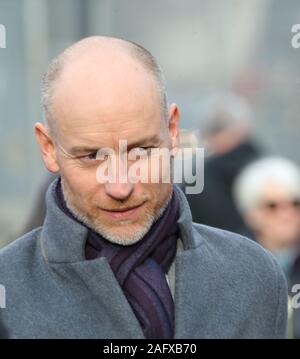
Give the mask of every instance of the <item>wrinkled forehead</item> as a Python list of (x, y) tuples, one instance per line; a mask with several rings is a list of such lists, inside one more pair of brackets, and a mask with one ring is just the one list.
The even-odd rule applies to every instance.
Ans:
[(65, 70), (59, 80), (53, 99), (53, 112), (55, 119), (57, 137), (64, 141), (81, 144), (85, 142), (104, 142), (112, 145), (120, 139), (134, 140), (140, 137), (152, 137), (162, 131), (165, 127), (164, 114), (159, 90), (157, 84), (152, 75), (147, 72), (144, 67), (129, 57), (117, 62), (115, 57), (104, 63), (99, 60), (91, 61), (87, 58), (74, 63)]

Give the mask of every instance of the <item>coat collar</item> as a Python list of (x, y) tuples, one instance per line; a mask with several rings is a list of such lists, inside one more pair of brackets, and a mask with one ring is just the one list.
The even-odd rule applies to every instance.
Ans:
[[(47, 214), (43, 226), (41, 235), (42, 245), (42, 252), (44, 257), (48, 262), (61, 263), (72, 263), (85, 261), (85, 246), (88, 233), (88, 228), (78, 222), (73, 220), (60, 210), (55, 201), (55, 190), (58, 179), (55, 179), (50, 185), (47, 192), (46, 197)], [(175, 184), (174, 186), (179, 198), (179, 213), (178, 224), (180, 233), (180, 237), (182, 241), (184, 251), (195, 248), (200, 244), (192, 233), (194, 232), (191, 213), (188, 203), (182, 191)]]
[[(85, 244), (89, 229), (70, 218), (61, 211), (56, 204), (54, 194), (56, 183), (56, 179), (49, 187), (46, 198), (47, 213), (40, 237), (41, 250), (43, 258), (49, 267), (61, 278), (69, 278), (68, 283), (76, 292), (76, 297), (72, 294), (70, 301), (77, 297), (90, 302), (89, 291), (96, 301), (98, 310), (91, 313), (91, 318), (95, 318), (95, 322), (88, 321), (88, 329), (82, 330), (81, 337), (93, 337), (99, 333), (99, 322), (101, 322), (104, 308), (114, 322), (119, 324), (113, 327), (113, 338), (128, 338), (143, 339), (144, 335), (138, 322), (106, 259), (102, 257), (92, 260), (85, 260)], [(200, 296), (194, 295), (195, 291), (194, 284), (198, 283), (202, 286), (201, 293), (206, 291), (205, 277), (199, 282), (199, 274), (208, 266), (206, 250), (197, 250), (206, 241), (193, 226), (191, 213), (185, 196), (179, 188), (174, 186), (179, 196), (179, 214), (178, 225), (183, 248), (176, 254), (175, 265), (175, 338), (182, 338), (193, 337), (197, 331), (199, 326), (198, 316), (194, 312), (200, 311), (202, 307), (208, 308), (210, 301), (207, 295)], [(57, 325), (57, 331), (63, 333), (71, 330), (62, 322)], [(72, 329), (70, 335), (72, 338)]]

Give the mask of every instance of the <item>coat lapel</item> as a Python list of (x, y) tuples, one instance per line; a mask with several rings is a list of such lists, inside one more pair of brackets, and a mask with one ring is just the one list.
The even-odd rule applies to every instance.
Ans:
[[(85, 289), (89, 291), (95, 299), (98, 304), (98, 309), (92, 314), (97, 315), (104, 313), (108, 319), (105, 321), (111, 323), (111, 328), (114, 333), (115, 338), (143, 339), (144, 337), (141, 327), (124, 294), (111, 269), (106, 259), (107, 258), (97, 258), (99, 259), (71, 264), (72, 268), (85, 285)], [(104, 319), (99, 317), (99, 327), (101, 326), (100, 322)], [(94, 332), (98, 332), (96, 326)]]
[[(142, 330), (105, 257), (89, 261), (85, 260), (85, 243), (88, 232), (85, 227), (66, 216), (57, 206), (54, 199), (56, 179), (49, 188), (47, 195), (47, 214), (40, 238), (42, 256), (51, 269), (61, 278), (67, 278), (65, 288), (72, 288), (69, 294), (69, 301), (75, 305), (80, 306), (76, 298), (86, 302), (86, 313), (91, 317), (87, 319), (89, 328), (85, 327), (86, 332), (83, 337), (94, 337), (95, 333), (101, 333), (101, 323), (110, 328), (115, 338), (144, 338)], [(194, 311), (202, 306), (207, 299), (202, 297), (200, 299), (192, 295), (194, 283), (193, 273), (203, 273), (196, 268), (201, 262), (201, 245), (203, 241), (201, 237), (193, 227), (191, 213), (186, 198), (179, 188), (174, 186), (179, 196), (179, 216), (178, 223), (184, 250), (176, 255), (175, 272), (175, 338), (189, 337), (199, 325)], [(62, 332), (66, 329), (62, 321)], [(110, 329), (106, 334), (110, 337)], [(103, 316), (106, 320), (103, 324)]]

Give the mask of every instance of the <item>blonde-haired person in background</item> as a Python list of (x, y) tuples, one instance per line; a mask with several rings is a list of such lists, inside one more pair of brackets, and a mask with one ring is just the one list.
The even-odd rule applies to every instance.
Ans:
[[(290, 160), (279, 157), (265, 157), (250, 164), (242, 171), (236, 180), (233, 188), (233, 192), (236, 203), (246, 223), (253, 232), (255, 240), (275, 255), (282, 267), (286, 275), (288, 282), (290, 291), (294, 284), (300, 283), (300, 170), (298, 166)], [(298, 310), (294, 310), (292, 324), (294, 337), (300, 338), (300, 312), (298, 315)]]

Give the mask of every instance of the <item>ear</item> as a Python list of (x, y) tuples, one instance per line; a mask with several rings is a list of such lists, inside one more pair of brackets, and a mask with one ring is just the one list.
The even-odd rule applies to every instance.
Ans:
[(47, 169), (51, 172), (55, 173), (59, 172), (59, 167), (56, 158), (56, 152), (55, 147), (53, 142), (48, 134), (48, 131), (46, 127), (41, 123), (36, 123), (35, 126), (35, 135), (37, 139), (39, 145), (42, 158), (45, 165)]
[(169, 133), (171, 137), (171, 141), (172, 149), (178, 147), (179, 143), (179, 121), (180, 115), (179, 110), (176, 104), (174, 103), (170, 106), (169, 111), (169, 120), (168, 125), (169, 129)]

